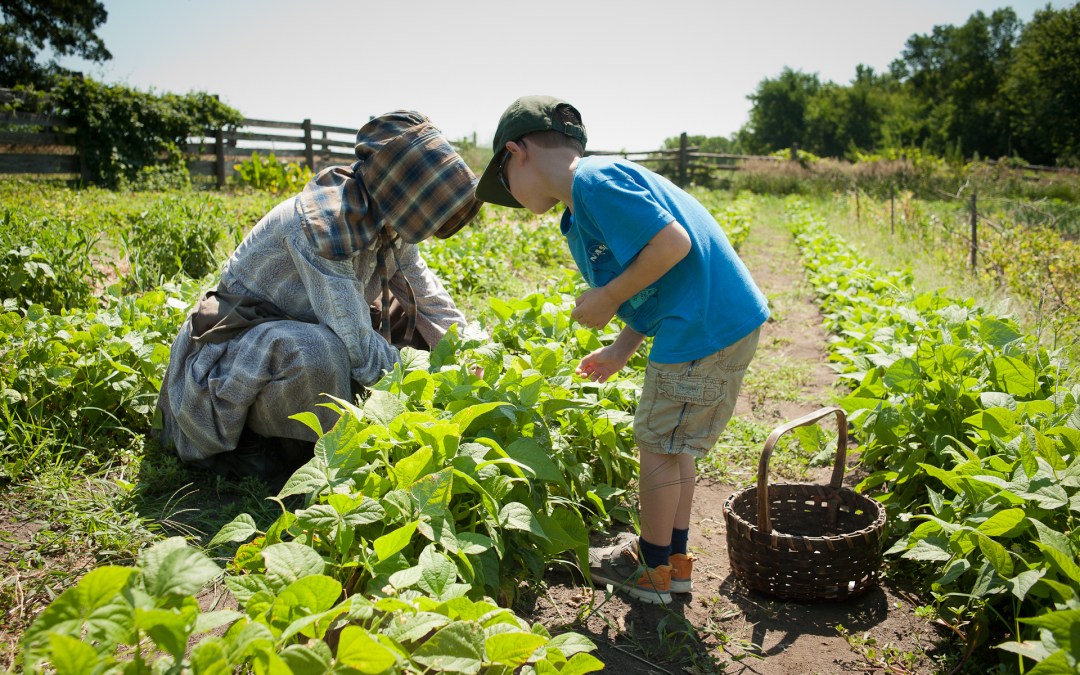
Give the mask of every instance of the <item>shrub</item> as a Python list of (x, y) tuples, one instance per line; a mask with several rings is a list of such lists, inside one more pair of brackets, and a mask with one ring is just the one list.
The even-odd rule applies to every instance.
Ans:
[(189, 138), (212, 135), (216, 129), (238, 125), (243, 119), (240, 113), (223, 104), (214, 96), (201, 92), (183, 95), (142, 92), (120, 85), (108, 85), (79, 77), (62, 77), (55, 80), (50, 95), (42, 96), (35, 92), (29, 92), (12, 105), (20, 110), (54, 115), (64, 119), (73, 130), (89, 180), (111, 188), (153, 186), (175, 187), (185, 185), (189, 181), (181, 150)]
[(258, 152), (253, 152), (251, 158), (234, 166), (236, 184), (276, 194), (291, 194), (299, 191), (312, 177), (312, 169), (294, 162), (288, 163), (279, 162), (272, 151), (267, 157), (260, 156)]

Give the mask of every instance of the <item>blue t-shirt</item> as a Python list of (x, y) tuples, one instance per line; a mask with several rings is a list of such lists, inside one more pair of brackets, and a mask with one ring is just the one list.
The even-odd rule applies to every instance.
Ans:
[(621, 305), (616, 314), (636, 331), (654, 338), (650, 358), (661, 363), (679, 363), (702, 358), (738, 341), (769, 318), (767, 302), (715, 219), (697, 200), (661, 176), (627, 160), (610, 157), (592, 156), (579, 159), (572, 184), (574, 212), (565, 211), (560, 225), (576, 263), (590, 286), (603, 286), (622, 273), (644, 247), (657, 233), (674, 220), (684, 227), (692, 243), (690, 252), (661, 278)]

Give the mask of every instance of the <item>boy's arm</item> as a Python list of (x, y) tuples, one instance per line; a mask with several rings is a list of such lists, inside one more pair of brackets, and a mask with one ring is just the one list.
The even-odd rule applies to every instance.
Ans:
[(645, 336), (626, 325), (612, 344), (598, 349), (584, 357), (576, 369), (577, 374), (596, 382), (604, 383), (613, 375), (623, 368), (644, 341)]
[(655, 235), (642, 249), (632, 263), (619, 275), (603, 286), (587, 290), (578, 297), (570, 318), (589, 328), (603, 328), (612, 318), (620, 305), (660, 278), (685, 257), (691, 249), (691, 241), (684, 227), (676, 221), (672, 221)]

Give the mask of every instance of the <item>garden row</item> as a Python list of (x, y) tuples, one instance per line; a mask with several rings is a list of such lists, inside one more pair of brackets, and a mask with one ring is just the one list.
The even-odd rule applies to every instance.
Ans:
[[(599, 344), (596, 334), (571, 325), (572, 294), (534, 295), (511, 304), (493, 301), (492, 342), (462, 342), (452, 333), (431, 354), (407, 350), (403, 364), (381, 381), (361, 405), (337, 401), (341, 421), (320, 437), (314, 458), (291, 477), (279, 495), (282, 515), (263, 532), (246, 513), (227, 524), (209, 546), (241, 542), (225, 572), (225, 582), (239, 603), (239, 610), (200, 611), (195, 594), (223, 571), (202, 552), (178, 538), (165, 540), (142, 554), (136, 567), (98, 567), (52, 603), (23, 636), (23, 658), (28, 671), (48, 662), (61, 673), (128, 667), (130, 672), (155, 672), (183, 662), (194, 672), (224, 672), (243, 666), (263, 673), (285, 665), (293, 672), (486, 672), (587, 673), (602, 668), (587, 640), (571, 633), (553, 637), (541, 626), (528, 626), (505, 608), (520, 590), (519, 579), (539, 580), (549, 563), (575, 564), (587, 554), (589, 529), (608, 523), (636, 469), (628, 431), (638, 386), (624, 381), (595, 386), (572, 378), (572, 363)], [(485, 368), (483, 380), (472, 373), (476, 365)], [(202, 634), (228, 624), (222, 635)], [(299, 420), (318, 425), (309, 413)], [(202, 638), (188, 651), (193, 635)]]
[[(430, 243), (425, 256), (461, 303), (484, 316), (492, 343), (463, 344), (450, 337), (427, 360), (418, 352), (358, 409), (342, 401), (343, 421), (322, 437), (316, 459), (296, 475), (281, 495), (305, 501), (260, 533), (247, 514), (225, 527), (215, 546), (259, 536), (238, 550), (226, 578), (243, 611), (200, 612), (194, 595), (222, 571), (207, 554), (174, 537), (139, 553), (135, 567), (103, 565), (63, 593), (24, 634), (22, 659), (31, 671), (47, 661), (61, 673), (118, 667), (121, 662), (152, 669), (183, 660), (199, 672), (246, 663), (259, 670), (283, 662), (298, 672), (315, 663), (371, 673), (401, 668), (499, 672), (529, 662), (537, 672), (587, 672), (599, 666), (587, 642), (574, 636), (552, 638), (490, 602), (511, 603), (523, 579), (538, 579), (553, 561), (576, 565), (587, 549), (587, 532), (616, 518), (632, 518), (619, 499), (636, 472), (628, 425), (639, 385), (626, 379), (601, 386), (572, 379), (573, 363), (600, 344), (595, 333), (573, 327), (568, 316), (576, 287), (568, 274), (553, 294), (525, 294), (522, 288), (552, 286), (567, 258), (554, 223), (522, 222), (499, 209), (450, 240)], [(141, 452), (172, 336), (220, 262), (270, 198), (186, 192), (120, 197), (114, 193), (6, 184), (14, 208), (6, 211), (4, 298), (0, 343), (8, 367), (2, 368), (6, 480), (40, 480), (38, 468), (65, 463), (75, 472), (93, 475), (117, 460), (138, 467), (124, 476), (153, 474)], [(703, 196), (737, 243), (746, 237), (750, 202)], [(229, 631), (185, 654), (188, 638), (231, 624)], [(483, 365), (486, 378), (474, 379), (465, 363)], [(509, 304), (496, 297), (527, 297)]]
[(966, 637), (970, 653), (980, 646), (993, 645), (1002, 662), (1025, 672), (1023, 656), (1037, 663), (1028, 673), (1073, 672), (1080, 657), (1080, 567), (1076, 562), (1080, 549), (1080, 384), (1062, 352), (1048, 352), (1007, 318), (992, 316), (970, 300), (956, 300), (939, 293), (915, 295), (910, 273), (876, 269), (830, 231), (825, 222), (801, 201), (788, 203), (788, 216), (831, 334), (830, 356), (853, 389), (840, 403), (849, 415), (868, 475), (858, 486), (886, 504), (894, 546), (887, 552), (917, 566), (942, 620)]

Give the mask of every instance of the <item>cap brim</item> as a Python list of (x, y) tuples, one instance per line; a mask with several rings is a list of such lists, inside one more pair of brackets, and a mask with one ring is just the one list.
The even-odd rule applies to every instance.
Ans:
[(503, 186), (498, 175), (502, 153), (495, 153), (479, 180), (475, 192), (476, 200), (514, 208), (524, 208)]

